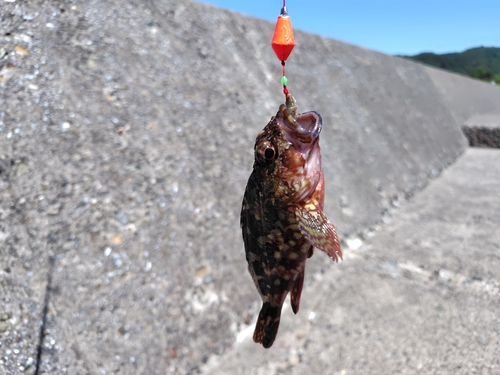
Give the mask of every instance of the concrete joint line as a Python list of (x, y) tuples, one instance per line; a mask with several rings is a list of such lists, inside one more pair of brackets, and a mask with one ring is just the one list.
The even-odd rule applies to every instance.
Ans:
[(55, 261), (55, 256), (50, 255), (49, 258), (49, 268), (47, 276), (47, 281), (42, 316), (42, 320), (40, 325), (39, 340), (37, 349), (36, 360), (36, 365), (34, 375), (39, 375), (40, 371), (42, 353), (43, 349), (43, 345), (46, 332), (47, 317), (48, 313), (48, 308), (50, 301), (50, 294), (52, 287), (52, 278)]

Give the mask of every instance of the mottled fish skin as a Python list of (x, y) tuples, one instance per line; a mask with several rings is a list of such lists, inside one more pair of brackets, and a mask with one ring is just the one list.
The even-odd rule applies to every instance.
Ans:
[(300, 114), (295, 113), (297, 107), (294, 99), (289, 95), (286, 106), (281, 104), (279, 111), (257, 137), (255, 147), (255, 160), (253, 170), (248, 182), (244, 196), (241, 215), (241, 225), (249, 271), (263, 302), (253, 337), (254, 341), (268, 348), (272, 346), (278, 330), (282, 306), (287, 294), (291, 292), (291, 303), (294, 313), (298, 313), (304, 276), (306, 259), (311, 256), (315, 247), (325, 252), (336, 262), (342, 255), (338, 238), (334, 226), (323, 213), (324, 197), (324, 181), (319, 144), (319, 135), (322, 124), (321, 116), (315, 112)]

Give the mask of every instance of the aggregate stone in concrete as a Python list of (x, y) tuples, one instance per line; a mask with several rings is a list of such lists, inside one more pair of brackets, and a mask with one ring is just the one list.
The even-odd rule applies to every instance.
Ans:
[[(233, 346), (240, 331), (250, 323), (259, 309), (258, 297), (247, 272), (239, 226), (239, 213), (244, 186), (252, 168), (254, 138), (283, 101), (279, 80), (281, 68), (268, 43), (274, 24), (189, 1), (84, 1), (4, 1), (0, 9), (1, 22), (0, 71), (0, 222), (2, 310), (5, 331), (0, 333), (2, 364), (8, 373), (33, 372), (56, 374), (63, 373), (197, 373), (210, 358), (222, 355)], [(317, 110), (323, 117), (322, 147), (327, 185), (326, 210), (344, 240), (377, 224), (383, 213), (419, 191), (462, 153), (467, 145), (449, 105), (423, 66), (411, 62), (297, 31), (297, 47), (287, 65), (288, 84), (302, 111)], [(322, 270), (322, 258), (315, 257), (308, 268), (309, 282)], [(40, 353), (41, 363), (30, 362)]]
[(283, 315), (278, 338), (271, 349), (266, 350), (251, 341), (252, 325), (240, 335), (241, 342), (226, 356), (212, 359), (204, 368), (205, 374), (302, 374), (306, 373), (325, 374), (443, 374), (500, 373), (500, 197), (497, 190), (500, 185), (499, 150), (470, 149), (447, 171), (413, 199), (386, 218), (387, 223), (368, 238), (358, 240), (354, 249), (345, 249), (345, 261), (337, 265), (323, 263), (321, 270), (304, 290), (301, 310), (295, 317), (288, 307)]

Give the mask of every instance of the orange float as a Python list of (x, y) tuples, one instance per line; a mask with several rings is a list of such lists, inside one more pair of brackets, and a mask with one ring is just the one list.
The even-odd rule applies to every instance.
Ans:
[(290, 17), (287, 15), (280, 14), (277, 20), (274, 33), (271, 44), (274, 51), (279, 60), (283, 61), (287, 60), (295, 45), (295, 42)]

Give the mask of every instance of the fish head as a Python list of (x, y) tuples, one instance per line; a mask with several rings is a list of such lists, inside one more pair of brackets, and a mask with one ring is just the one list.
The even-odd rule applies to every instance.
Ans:
[(313, 111), (300, 114), (296, 114), (296, 106), (290, 105), (287, 100), (287, 105), (282, 104), (276, 116), (272, 117), (269, 123), (257, 137), (255, 147), (255, 157), (254, 170), (261, 174), (267, 191), (280, 201), (288, 203), (298, 203), (308, 200), (314, 193), (323, 175), (321, 164), (319, 137), (322, 127), (322, 119), (319, 113)]

